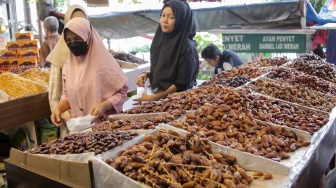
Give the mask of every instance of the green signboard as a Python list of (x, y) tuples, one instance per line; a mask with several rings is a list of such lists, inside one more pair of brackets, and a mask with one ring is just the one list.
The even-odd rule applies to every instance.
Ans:
[(306, 53), (306, 34), (228, 34), (224, 33), (226, 34), (222, 34), (223, 49), (228, 49), (232, 50), (236, 52), (251, 52), (258, 53), (262, 52), (285, 53)]

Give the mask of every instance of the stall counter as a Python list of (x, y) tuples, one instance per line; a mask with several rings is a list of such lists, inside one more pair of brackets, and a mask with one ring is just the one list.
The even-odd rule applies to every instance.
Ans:
[(51, 114), (48, 98), (48, 92), (45, 92), (35, 95), (21, 98), (0, 103), (0, 131), (8, 129), (29, 122), (43, 119), (49, 117)]

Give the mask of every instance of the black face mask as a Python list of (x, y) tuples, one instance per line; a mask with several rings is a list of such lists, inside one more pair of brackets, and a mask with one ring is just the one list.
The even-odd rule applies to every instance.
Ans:
[(88, 46), (87, 42), (69, 42), (71, 43), (67, 43), (67, 45), (72, 53), (76, 56), (84, 55), (88, 50)]

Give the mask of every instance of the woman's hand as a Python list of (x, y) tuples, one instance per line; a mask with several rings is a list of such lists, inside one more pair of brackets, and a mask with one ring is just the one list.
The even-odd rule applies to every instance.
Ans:
[(148, 77), (148, 74), (145, 72), (143, 73), (138, 76), (137, 75), (136, 84), (140, 87), (144, 87), (145, 85), (145, 83)]
[(60, 108), (55, 108), (55, 109), (52, 113), (50, 118), (51, 118), (52, 123), (56, 126), (59, 127), (63, 125), (64, 125), (65, 121), (65, 119), (63, 119), (61, 115), (63, 113), (58, 109)]
[(53, 124), (58, 127), (64, 125), (66, 121), (65, 117), (62, 117), (62, 113), (70, 109), (70, 105), (68, 101), (64, 100), (60, 100), (58, 104), (54, 110), (53, 111), (50, 118)]
[(145, 101), (154, 101), (159, 100), (163, 98), (166, 98), (169, 94), (174, 93), (177, 89), (175, 85), (173, 84), (167, 88), (168, 89), (164, 91), (160, 91), (152, 94), (153, 95), (148, 95), (146, 92), (144, 93), (143, 94), (140, 98), (136, 99), (133, 100), (140, 102)]
[(133, 100), (136, 101), (140, 102), (145, 101), (149, 101), (154, 100), (155, 96), (154, 98), (155, 94), (149, 95), (145, 92), (144, 92), (142, 96), (139, 98)]
[(105, 120), (107, 119), (106, 115), (106, 111), (111, 110), (113, 107), (112, 103), (109, 101), (105, 101), (96, 105), (95, 106), (92, 111), (91, 114), (92, 116), (96, 116), (98, 118), (104, 118)]

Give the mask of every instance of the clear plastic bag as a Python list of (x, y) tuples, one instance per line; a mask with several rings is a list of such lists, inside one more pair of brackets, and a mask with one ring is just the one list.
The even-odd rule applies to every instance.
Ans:
[(91, 124), (95, 116), (93, 116), (89, 114), (89, 115), (81, 117), (73, 118), (69, 119), (66, 123), (68, 128), (70, 132), (79, 132), (84, 130), (93, 126), (95, 124)]

